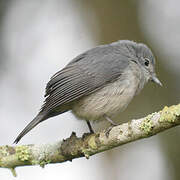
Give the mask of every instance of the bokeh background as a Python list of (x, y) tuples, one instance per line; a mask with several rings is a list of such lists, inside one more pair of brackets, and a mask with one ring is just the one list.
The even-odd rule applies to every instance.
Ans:
[[(29, 1), (21, 0), (0, 0), (0, 7), (0, 105), (1, 122), (0, 131), (0, 144), (3, 145), (7, 144), (12, 145), (13, 140), (29, 121), (35, 116), (43, 101), (44, 90), (47, 82), (52, 75), (63, 67), (73, 58), (84, 51), (100, 44), (106, 44), (121, 39), (128, 39), (145, 43), (152, 48), (157, 60), (157, 73), (164, 86), (162, 88), (150, 82), (121, 115), (120, 119), (124, 121), (129, 119), (142, 117), (152, 112), (160, 110), (166, 105), (170, 105), (179, 103), (180, 82), (180, 13), (179, 8), (180, 4), (179, 0), (153, 0), (149, 1), (139, 0), (128, 0), (124, 1), (114, 0), (48, 0), (44, 1), (40, 0), (33, 0)], [(43, 169), (37, 166), (31, 167), (20, 167), (16, 169), (18, 174), (17, 180), (47, 179), (90, 180), (132, 180), (137, 180), (141, 179), (152, 180), (180, 180), (180, 173), (179, 169), (180, 165), (180, 128), (176, 127), (153, 137), (128, 144), (117, 148), (110, 151), (92, 156), (88, 161), (84, 158), (77, 159), (72, 162), (68, 162), (60, 164), (48, 165)], [(82, 121), (75, 120), (74, 116), (70, 112), (46, 121), (42, 123), (23, 138), (20, 144), (40, 143), (53, 142), (68, 137), (72, 131), (76, 131), (79, 136), (84, 132), (88, 130), (86, 124)], [(15, 179), (9, 170), (5, 169), (0, 169), (0, 179), (5, 180), (11, 180)]]

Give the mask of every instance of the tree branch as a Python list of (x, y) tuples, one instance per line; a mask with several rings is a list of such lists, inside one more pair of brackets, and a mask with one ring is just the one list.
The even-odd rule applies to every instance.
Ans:
[(117, 126), (112, 129), (109, 134), (108, 139), (104, 132), (93, 134), (85, 134), (81, 137), (77, 137), (75, 133), (72, 133), (70, 137), (66, 139), (52, 144), (36, 145), (7, 146), (0, 146), (0, 167), (6, 168), (10, 168), (15, 175), (14, 168), (18, 166), (32, 165), (36, 165), (38, 164), (43, 167), (47, 164), (52, 163), (59, 163), (81, 157), (85, 157), (88, 159), (90, 156), (100, 152), (105, 151), (124, 144), (140, 139), (149, 137), (172, 127), (176, 126), (180, 124), (180, 104), (169, 107), (164, 107), (163, 111), (156, 112), (145, 117), (140, 119), (130, 121), (126, 123)]

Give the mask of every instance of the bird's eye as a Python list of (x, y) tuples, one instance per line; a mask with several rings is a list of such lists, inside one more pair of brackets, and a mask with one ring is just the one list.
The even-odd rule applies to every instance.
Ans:
[(145, 66), (148, 66), (149, 64), (149, 59), (145, 58), (145, 63), (144, 61)]

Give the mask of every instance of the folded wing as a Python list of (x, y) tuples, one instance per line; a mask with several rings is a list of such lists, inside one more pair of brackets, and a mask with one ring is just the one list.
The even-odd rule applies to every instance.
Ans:
[(57, 108), (72, 102), (77, 99), (83, 96), (90, 94), (99, 89), (103, 88), (107, 83), (115, 81), (123, 72), (124, 69), (128, 66), (129, 62), (129, 57), (124, 56), (120, 53), (113, 51), (113, 47), (109, 46), (103, 47), (97, 47), (92, 50), (80, 55), (74, 59), (63, 69), (55, 74), (47, 84), (45, 97), (46, 97), (44, 104), (42, 107), (41, 111), (52, 112)]

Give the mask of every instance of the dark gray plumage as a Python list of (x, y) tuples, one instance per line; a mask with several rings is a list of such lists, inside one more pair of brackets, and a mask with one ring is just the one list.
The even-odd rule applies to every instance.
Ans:
[[(156, 77), (154, 70), (155, 61), (152, 52), (146, 45), (126, 40), (122, 40), (106, 45), (102, 45), (85, 52), (74, 59), (63, 69), (58, 72), (51, 78), (46, 87), (45, 101), (39, 113), (25, 128), (16, 139), (15, 144), (27, 133), (34, 127), (41, 122), (51, 117), (65, 112), (71, 110), (77, 117), (85, 119), (86, 121), (91, 120), (98, 120), (111, 117), (125, 108), (133, 97), (135, 95), (140, 91), (148, 80), (152, 80), (160, 84), (160, 82)], [(115, 101), (112, 99), (116, 96)]]

